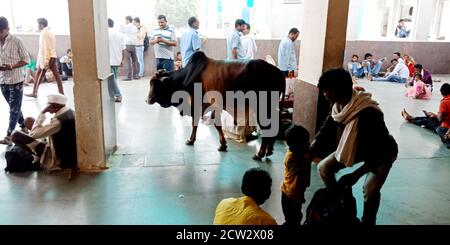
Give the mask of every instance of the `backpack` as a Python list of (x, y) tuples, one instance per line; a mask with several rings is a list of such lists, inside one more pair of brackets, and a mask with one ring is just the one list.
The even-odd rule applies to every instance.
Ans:
[(33, 155), (29, 152), (23, 149), (22, 147), (15, 145), (6, 150), (5, 154), (6, 164), (5, 172), (13, 173), (18, 172), (36, 171), (41, 169), (39, 162), (35, 163), (34, 164), (34, 159)]
[(357, 217), (356, 201), (352, 194), (352, 190), (351, 187), (344, 187), (340, 186), (332, 189), (326, 188), (319, 189), (314, 195), (308, 207), (307, 206), (305, 225), (353, 225), (360, 224), (360, 221)]
[(150, 47), (149, 38), (147, 34), (146, 33), (144, 40), (144, 52), (146, 52), (149, 48)]

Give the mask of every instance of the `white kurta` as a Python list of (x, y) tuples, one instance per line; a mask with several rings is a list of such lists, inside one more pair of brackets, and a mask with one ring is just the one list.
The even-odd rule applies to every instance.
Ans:
[(57, 133), (61, 130), (61, 122), (56, 118), (69, 110), (69, 107), (64, 107), (55, 114), (48, 124), (44, 125), (46, 118), (45, 114), (41, 113), (36, 120), (31, 131), (30, 132), (29, 136), (33, 138), (37, 141), (27, 145), (29, 148), (34, 150), (39, 143), (38, 141), (42, 139), (47, 139), (48, 144), (47, 144), (43, 153), (41, 156), (40, 161), (41, 164), (45, 169), (50, 171), (59, 169), (59, 161), (57, 157), (52, 138), (51, 136)]

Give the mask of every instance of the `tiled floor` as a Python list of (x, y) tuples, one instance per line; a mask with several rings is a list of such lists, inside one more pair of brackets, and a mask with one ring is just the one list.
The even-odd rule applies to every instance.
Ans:
[[(72, 182), (68, 182), (62, 173), (50, 173), (0, 174), (0, 224), (211, 224), (216, 205), (223, 198), (240, 195), (240, 184), (243, 173), (249, 168), (259, 166), (269, 171), (273, 178), (272, 197), (263, 205), (280, 223), (284, 222), (281, 208), (279, 186), (283, 172), (282, 163), (285, 147), (282, 142), (277, 143), (275, 155), (261, 164), (250, 159), (260, 142), (256, 141), (246, 144), (240, 144), (229, 141), (229, 151), (225, 153), (216, 152), (219, 145), (216, 130), (207, 126), (200, 127), (197, 144), (193, 148), (184, 144), (190, 133), (190, 118), (181, 118), (175, 109), (162, 109), (158, 106), (148, 106), (143, 102), (147, 92), (147, 81), (120, 82), (124, 95), (124, 103), (117, 105), (119, 150), (109, 161), (110, 169), (100, 174), (82, 174)], [(384, 111), (388, 127), (399, 143), (400, 154), (382, 191), (382, 202), (378, 217), (378, 224), (450, 224), (450, 150), (443, 147), (436, 135), (423, 129), (404, 123), (399, 113), (402, 108), (420, 115), (422, 109), (433, 111), (437, 109), (440, 98), (437, 85), (431, 101), (416, 101), (405, 98), (403, 86), (398, 84), (360, 82), (366, 89), (372, 92)], [(45, 106), (45, 94), (56, 91), (56, 84), (43, 84), (39, 101), (24, 98), (24, 114), (34, 116)], [(3, 98), (0, 102), (0, 133), (6, 130), (8, 110)], [(313, 165), (312, 182), (307, 192), (307, 200), (311, 199), (313, 192), (322, 186)], [(358, 214), (362, 212), (362, 179), (354, 186), (354, 193), (358, 203)], [(66, 93), (71, 97), (71, 82), (65, 82)], [(4, 157), (0, 156), (0, 168), (5, 166)], [(442, 76), (441, 80), (450, 82), (450, 76)], [(0, 146), (0, 152), (4, 152), (5, 147)]]

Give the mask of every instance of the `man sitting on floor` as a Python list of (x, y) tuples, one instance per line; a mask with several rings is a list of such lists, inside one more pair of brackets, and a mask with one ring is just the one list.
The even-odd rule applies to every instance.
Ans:
[(390, 73), (387, 73), (385, 77), (378, 77), (372, 78), (372, 81), (384, 81), (388, 82), (405, 83), (409, 77), (409, 70), (407, 66), (402, 62), (398, 62), (400, 61), (394, 58), (391, 62), (393, 66), (395, 66), (394, 70)]
[[(75, 127), (75, 116), (74, 111), (65, 106), (68, 98), (61, 94), (48, 95), (48, 106), (44, 109), (36, 120), (28, 117), (25, 121), (26, 126), (31, 130), (28, 135), (20, 131), (15, 131), (12, 135), (12, 141), (16, 144), (32, 152), (36, 157), (40, 158), (41, 164), (47, 169), (53, 169), (58, 168), (71, 170), (68, 179), (71, 180), (78, 171), (77, 164), (76, 134)], [(55, 114), (48, 125), (44, 125), (46, 118), (45, 113)], [(48, 137), (48, 143), (40, 140)]]
[(415, 117), (411, 115), (404, 109), (401, 113), (404, 119), (408, 122), (428, 129), (433, 131), (440, 136), (443, 143), (446, 147), (450, 149), (450, 84), (446, 83), (442, 85), (440, 90), (443, 97), (440, 104), (438, 115), (430, 112), (423, 111), (425, 115), (424, 117)]
[[(415, 74), (416, 73), (418, 73), (422, 75), (422, 81), (429, 87), (432, 92), (433, 89), (433, 81), (432, 76), (429, 70), (422, 68), (424, 67), (420, 64), (416, 64), (414, 67)], [(413, 86), (413, 81), (411, 81), (409, 85), (412, 86)]]

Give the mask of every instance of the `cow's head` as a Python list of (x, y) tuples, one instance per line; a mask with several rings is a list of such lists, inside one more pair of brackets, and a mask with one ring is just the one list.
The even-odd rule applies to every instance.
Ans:
[(150, 86), (148, 96), (146, 102), (151, 105), (155, 103), (159, 103), (163, 108), (167, 108), (171, 106), (171, 101), (172, 91), (170, 81), (171, 80), (168, 73), (164, 70), (160, 70), (151, 77), (150, 82)]

